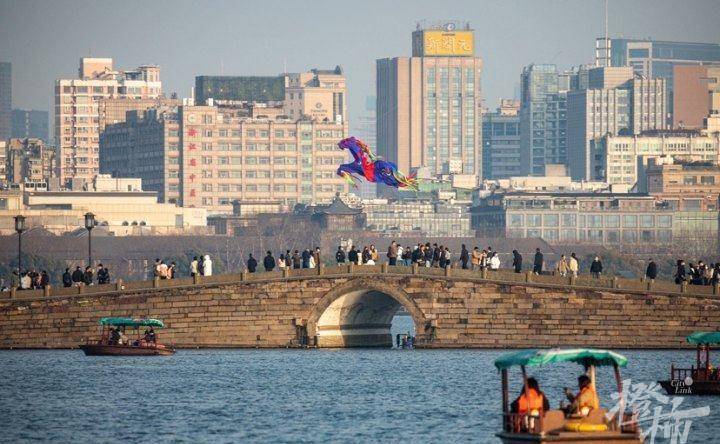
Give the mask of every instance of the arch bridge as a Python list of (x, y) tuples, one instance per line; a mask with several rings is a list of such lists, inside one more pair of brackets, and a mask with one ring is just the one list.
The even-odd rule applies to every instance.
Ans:
[(156, 317), (165, 321), (167, 328), (162, 334), (162, 341), (182, 347), (368, 347), (391, 346), (390, 325), (395, 314), (402, 309), (413, 319), (419, 348), (511, 348), (579, 345), (621, 348), (652, 348), (685, 347), (684, 336), (693, 331), (720, 327), (719, 287), (678, 285), (668, 282), (653, 282), (607, 277), (602, 278), (520, 274), (507, 270), (479, 271), (381, 265), (348, 265), (256, 273), (244, 273), (182, 279), (124, 282), (106, 285), (1, 293), (0, 298), (0, 348), (71, 348), (97, 335), (97, 320), (104, 316)]

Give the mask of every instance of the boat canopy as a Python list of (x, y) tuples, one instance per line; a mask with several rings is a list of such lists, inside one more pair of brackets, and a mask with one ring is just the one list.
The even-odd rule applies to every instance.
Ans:
[(118, 317), (104, 317), (100, 319), (99, 324), (105, 326), (118, 326), (133, 327), (135, 328), (144, 326), (149, 327), (164, 328), (164, 324), (161, 320), (149, 318), (140, 318)]
[(622, 367), (627, 366), (627, 358), (617, 353), (608, 350), (594, 349), (555, 349), (539, 350), (535, 349), (511, 353), (503, 355), (494, 361), (495, 366), (499, 370), (507, 369), (513, 366), (536, 366), (560, 362), (574, 362), (586, 366), (595, 365), (593, 366), (616, 365)]
[(694, 332), (686, 338), (688, 343), (697, 345), (704, 344), (720, 344), (720, 331), (716, 331), (712, 332)]

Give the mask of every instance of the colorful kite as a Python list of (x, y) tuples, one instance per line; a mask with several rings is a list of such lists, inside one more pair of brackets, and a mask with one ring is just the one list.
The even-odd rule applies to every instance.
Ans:
[(341, 140), (337, 145), (341, 150), (348, 149), (353, 157), (353, 162), (340, 165), (336, 173), (342, 177), (350, 184), (357, 187), (356, 180), (356, 176), (365, 178), (369, 182), (380, 183), (397, 188), (406, 188), (414, 190), (418, 190), (418, 182), (413, 173), (407, 177), (399, 171), (394, 163), (377, 158), (365, 143), (354, 137), (352, 137)]

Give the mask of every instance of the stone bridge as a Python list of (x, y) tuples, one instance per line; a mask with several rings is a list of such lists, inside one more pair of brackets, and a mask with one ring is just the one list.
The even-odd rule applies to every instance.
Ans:
[(618, 348), (656, 348), (685, 347), (684, 336), (695, 330), (716, 330), (720, 325), (718, 287), (680, 286), (667, 282), (622, 279), (519, 274), (508, 271), (482, 271), (391, 266), (384, 265), (342, 266), (153, 281), (119, 282), (108, 285), (2, 293), (0, 297), (0, 348), (70, 348), (98, 335), (98, 319), (105, 316), (157, 317), (165, 321), (167, 328), (159, 334), (162, 341), (181, 347), (326, 347), (391, 346), (390, 323), (401, 306), (413, 319), (420, 348), (510, 348), (584, 345)]

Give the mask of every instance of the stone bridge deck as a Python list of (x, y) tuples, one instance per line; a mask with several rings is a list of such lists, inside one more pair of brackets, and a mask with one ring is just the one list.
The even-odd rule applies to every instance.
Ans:
[(160, 334), (163, 341), (183, 347), (207, 346), (280, 347), (308, 344), (324, 347), (390, 346), (389, 326), (392, 318), (401, 305), (412, 317), (421, 347), (543, 347), (561, 345), (582, 345), (627, 348), (685, 347), (684, 336), (694, 330), (716, 330), (720, 325), (719, 287), (678, 285), (663, 281), (647, 282), (620, 278), (564, 277), (504, 271), (484, 271), (379, 265), (340, 266), (165, 280), (122, 282), (106, 285), (2, 293), (0, 297), (0, 348), (70, 348), (98, 334), (97, 320), (104, 316), (146, 316), (164, 319), (168, 328)]

